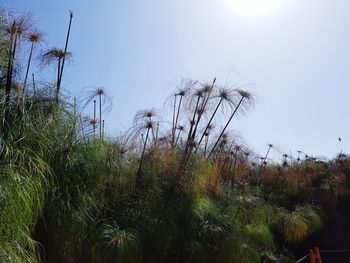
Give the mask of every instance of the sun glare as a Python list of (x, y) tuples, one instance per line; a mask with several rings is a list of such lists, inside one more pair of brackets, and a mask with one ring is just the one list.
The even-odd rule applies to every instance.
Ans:
[(269, 14), (279, 9), (286, 1), (287, 0), (226, 0), (231, 7), (237, 12), (248, 16), (253, 16)]

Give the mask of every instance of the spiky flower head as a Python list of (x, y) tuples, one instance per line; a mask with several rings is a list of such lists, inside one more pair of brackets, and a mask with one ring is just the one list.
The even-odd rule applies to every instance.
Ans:
[(141, 110), (137, 112), (134, 118), (134, 124), (140, 124), (144, 123), (145, 119), (149, 121), (152, 121), (154, 117), (158, 116), (158, 111), (154, 108), (150, 108), (152, 109), (147, 109)]
[(145, 125), (145, 128), (148, 129), (152, 129), (153, 127), (153, 122), (151, 121), (147, 121)]
[(40, 32), (32, 32), (28, 34), (27, 38), (30, 42), (34, 43), (38, 43), (38, 42), (42, 41), (43, 37), (43, 34)]
[(252, 97), (251, 93), (248, 92), (243, 90), (237, 90), (238, 94), (242, 97), (246, 99), (251, 99)]
[(224, 88), (220, 88), (217, 96), (225, 100), (229, 100), (228, 101), (232, 99), (232, 90)]
[(194, 94), (195, 97), (203, 97), (205, 92), (204, 91), (203, 89), (197, 89)]
[(44, 53), (42, 57), (42, 61), (47, 64), (49, 64), (54, 61), (61, 60), (65, 57), (66, 59), (71, 57), (72, 56), (70, 52), (65, 52), (64, 50), (57, 48), (53, 48)]
[(13, 18), (13, 20), (9, 22), (5, 29), (7, 33), (13, 36), (14, 35), (18, 36), (19, 37), (26, 33), (32, 26), (32, 16), (29, 14), (24, 14), (26, 15), (21, 15), (23, 16)]
[(210, 84), (204, 84), (201, 90), (202, 90), (203, 93), (209, 93), (212, 89), (212, 85)]
[(94, 126), (97, 124), (97, 120), (95, 119), (91, 119), (90, 122), (91, 125)]
[(98, 87), (96, 90), (96, 95), (100, 96), (105, 94), (105, 91), (103, 87)]
[(237, 145), (234, 147), (235, 152), (236, 151), (240, 151), (241, 150), (241, 146)]
[(183, 131), (185, 130), (185, 126), (179, 125), (177, 128), (178, 130)]
[(174, 95), (179, 96), (183, 96), (181, 97), (185, 96), (185, 95), (187, 91), (185, 89), (181, 89)]

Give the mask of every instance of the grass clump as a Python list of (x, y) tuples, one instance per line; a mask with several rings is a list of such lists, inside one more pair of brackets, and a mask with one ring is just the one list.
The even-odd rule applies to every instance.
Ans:
[[(246, 113), (253, 105), (254, 97), (247, 91), (228, 86), (222, 87), (215, 78), (210, 84), (185, 79), (171, 98), (172, 118), (170, 122), (162, 121), (155, 109), (137, 112), (133, 126), (123, 137), (111, 138), (105, 132), (104, 107), (108, 108), (109, 100), (105, 88), (98, 88), (80, 103), (65, 97), (61, 85), (64, 61), (71, 53), (67, 50), (69, 30), (65, 49), (53, 49), (44, 56), (57, 64), (57, 75), (54, 83), (46, 83), (37, 78), (32, 84), (28, 81), (32, 52), (25, 63), (27, 70), (24, 78), (13, 73), (22, 62), (13, 47), (24, 43), (17, 26), (19, 17), (13, 16), (15, 31), (0, 28), (5, 43), (0, 48), (1, 61), (9, 55), (9, 64), (0, 62), (1, 71), (5, 66), (11, 69), (0, 82), (0, 261), (9, 263), (70, 262), (104, 263), (111, 262), (171, 262), (238, 262), (292, 262), (295, 249), (307, 243), (315, 235), (322, 235), (329, 221), (343, 230), (348, 214), (345, 208), (349, 198), (350, 158), (344, 154), (331, 161), (309, 156), (283, 154), (280, 162), (268, 159), (276, 147), (270, 144), (263, 156), (257, 155), (244, 144), (242, 139), (228, 129), (238, 114)], [(92, 119), (86, 114), (87, 104), (94, 108)], [(220, 129), (219, 119), (225, 119), (224, 126)], [(344, 231), (344, 235), (344, 241), (349, 233)], [(73, 17), (70, 12), (70, 27)]]

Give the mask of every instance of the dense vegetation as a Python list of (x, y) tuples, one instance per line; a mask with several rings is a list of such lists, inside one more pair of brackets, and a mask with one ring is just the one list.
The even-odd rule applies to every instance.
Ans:
[[(269, 160), (269, 155), (275, 147), (268, 144), (265, 156), (259, 157), (246, 147), (228, 128), (236, 115), (246, 112), (253, 106), (254, 98), (248, 91), (219, 86), (215, 80), (208, 84), (185, 79), (167, 101), (171, 109), (171, 121), (161, 121), (156, 110), (143, 110), (136, 114), (133, 127), (121, 138), (108, 138), (104, 133), (103, 108), (108, 107), (108, 98), (103, 89), (98, 88), (81, 101), (63, 97), (60, 88), (65, 61), (71, 54), (67, 51), (68, 37), (65, 48), (38, 52), (42, 34), (33, 30), (33, 23), (28, 15), (11, 14), (0, 23), (1, 46), (0, 119), (0, 262), (269, 262), (295, 262), (295, 258), (306, 253), (307, 248), (316, 245), (337, 248), (350, 247), (349, 213), (346, 207), (349, 203), (350, 158), (342, 153), (333, 160), (323, 160), (298, 152), (297, 156), (281, 155), (281, 162)], [(44, 64), (53, 64), (57, 73), (53, 84), (42, 82), (29, 74), (34, 55)], [(85, 105), (93, 107), (93, 118), (86, 117)]]

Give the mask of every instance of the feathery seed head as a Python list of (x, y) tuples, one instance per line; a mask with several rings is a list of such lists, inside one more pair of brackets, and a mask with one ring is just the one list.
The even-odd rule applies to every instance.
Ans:
[(182, 89), (184, 90), (179, 90), (179, 92), (174, 95), (181, 96), (183, 96), (181, 97), (185, 96), (186, 92), (186, 90)]
[(39, 32), (33, 32), (29, 33), (27, 38), (28, 38), (29, 41), (33, 43), (37, 43), (41, 41), (42, 41), (43, 37), (43, 34)]
[(100, 87), (96, 89), (96, 95), (101, 96), (99, 95), (104, 95), (105, 93), (104, 88), (102, 87)]
[(158, 115), (156, 109), (152, 108), (153, 109), (147, 109), (138, 111), (135, 116), (134, 119), (134, 124), (140, 124), (144, 122), (144, 119), (146, 119), (150, 121), (155, 117)]
[(197, 97), (203, 97), (204, 93), (203, 89), (200, 89), (196, 90), (197, 91), (193, 94)]
[(197, 110), (197, 114), (200, 115), (201, 115), (206, 111), (202, 108), (201, 108)]
[(153, 127), (153, 122), (151, 121), (147, 121), (145, 125), (145, 128), (150, 129), (154, 128)]
[(210, 124), (209, 126), (208, 124), (207, 130), (209, 131), (214, 129), (214, 125)]
[(234, 147), (235, 152), (236, 151), (240, 151), (241, 150), (241, 146), (237, 145)]
[(251, 99), (252, 97), (252, 96), (249, 92), (242, 90), (237, 90), (237, 91), (241, 97), (245, 98), (246, 99)]
[(69, 52), (64, 52), (64, 50), (57, 48), (53, 48), (47, 51), (47, 52), (43, 54), (42, 59), (42, 60), (45, 64), (49, 64), (54, 61), (61, 60), (65, 57), (67, 59), (71, 58), (72, 54)]
[(219, 91), (219, 92), (218, 96), (223, 99), (226, 100), (228, 100), (230, 95), (230, 93), (228, 89), (221, 88)]
[(211, 91), (212, 87), (212, 85), (210, 84), (204, 84), (201, 90), (202, 90), (203, 93), (209, 93)]
[(13, 18), (13, 20), (9, 23), (5, 29), (8, 34), (12, 35), (16, 35), (19, 37), (21, 36), (32, 27), (32, 19), (31, 15), (27, 14), (25, 15), (23, 15), (17, 18)]
[(177, 128), (178, 130), (183, 131), (185, 130), (185, 126), (179, 125)]
[(94, 126), (95, 125), (97, 124), (97, 120), (95, 119), (91, 119), (90, 122), (90, 124)]

